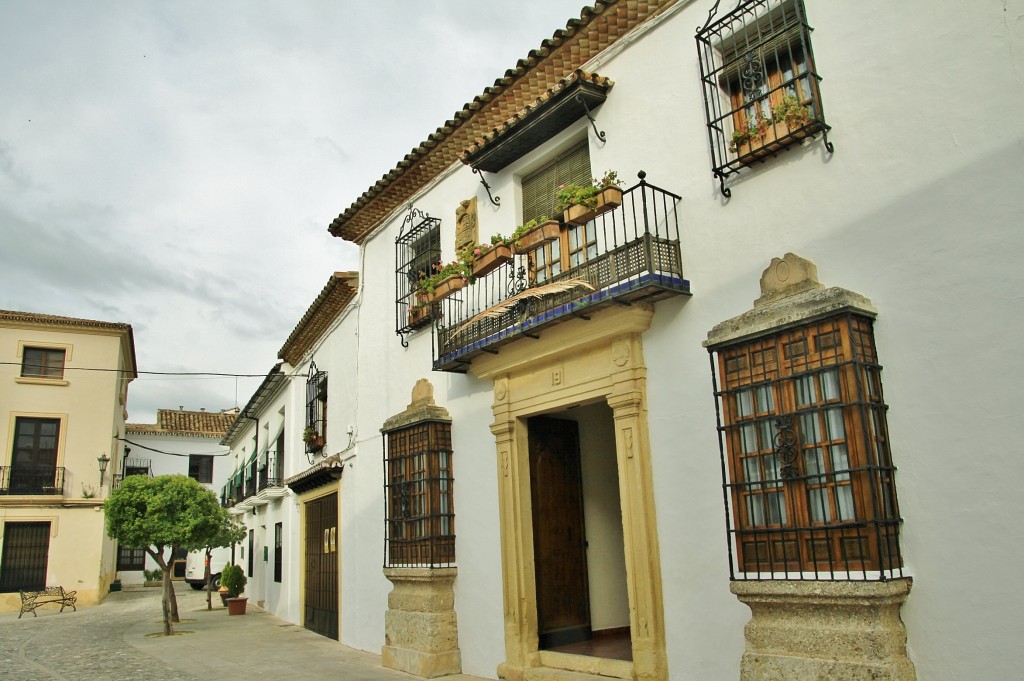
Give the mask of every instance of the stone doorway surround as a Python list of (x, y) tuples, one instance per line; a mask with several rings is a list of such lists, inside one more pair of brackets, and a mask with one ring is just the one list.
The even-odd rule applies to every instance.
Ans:
[[(641, 338), (655, 314), (652, 304), (638, 303), (628, 307), (609, 307), (594, 313), (590, 320), (574, 320), (545, 331), (540, 339), (527, 339), (502, 347), (500, 353), (473, 360), (471, 371), (477, 377), (494, 381), (493, 425), (498, 461), (506, 660), (498, 666), (498, 676), (509, 681), (531, 680), (546, 668), (573, 671), (583, 680), (588, 675), (655, 681), (667, 681), (662, 584), (647, 421), (646, 374)], [(633, 662), (584, 657), (539, 650), (533, 547), (527, 417), (605, 400), (613, 411), (617, 467), (623, 525)]]

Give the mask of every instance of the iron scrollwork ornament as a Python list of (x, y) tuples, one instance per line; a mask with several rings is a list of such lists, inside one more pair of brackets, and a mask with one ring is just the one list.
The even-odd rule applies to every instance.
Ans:
[(774, 452), (780, 465), (780, 477), (785, 480), (792, 480), (800, 475), (796, 464), (798, 453), (798, 438), (794, 428), (794, 419), (792, 415), (787, 415), (776, 419), (775, 424), (776, 433), (774, 437)]

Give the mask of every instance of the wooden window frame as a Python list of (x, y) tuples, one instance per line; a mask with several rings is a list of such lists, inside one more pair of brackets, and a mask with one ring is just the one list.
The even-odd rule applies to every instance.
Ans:
[(22, 352), (21, 377), (54, 380), (63, 380), (67, 354), (66, 348), (59, 348), (35, 346), (24, 346)]
[(826, 574), (893, 570), (903, 566), (898, 544), (899, 515), (877, 357), (870, 318), (853, 314), (835, 316), (745, 341), (719, 350), (717, 370), (721, 385), (722, 431), (725, 445), (728, 495), (738, 569), (748, 573), (778, 572)]
[(119, 571), (141, 571), (145, 569), (146, 559), (146, 552), (144, 548), (134, 548), (118, 545), (117, 564), (116, 569)]
[(391, 566), (435, 566), (451, 564), (455, 559), (455, 521), (453, 503), (453, 482), (451, 438), (451, 423), (442, 421), (423, 421), (387, 433), (385, 455), (387, 531), (386, 565)]

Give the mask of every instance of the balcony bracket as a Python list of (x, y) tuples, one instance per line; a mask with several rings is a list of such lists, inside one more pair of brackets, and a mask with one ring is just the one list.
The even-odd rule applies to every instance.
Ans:
[(489, 354), (498, 355), (499, 353), (500, 352), (496, 349), (492, 348), (482, 348), (482, 351), (487, 353)]
[(586, 114), (584, 114), (591, 123), (596, 135), (602, 142), (606, 142), (606, 133), (603, 131), (599, 131), (596, 125), (596, 120), (592, 115), (588, 105), (584, 98), (580, 94), (576, 93), (575, 98), (583, 107)]
[(400, 343), (403, 348), (408, 348), (409, 344), (407, 338), (408, 333), (400, 331), (395, 333), (400, 336)]
[(718, 172), (718, 176), (720, 183), (720, 190), (723, 196), (727, 198), (731, 198), (731, 189), (725, 186), (726, 175)]
[(826, 127), (823, 131), (823, 137), (824, 145), (829, 154), (834, 153), (834, 144), (829, 141), (828, 137), (828, 133), (829, 129)]
[(500, 197), (492, 196), (491, 188), (484, 178), (483, 173), (478, 167), (472, 167), (471, 169), (474, 174), (478, 174), (480, 176), (480, 180), (487, 193), (489, 199), (492, 204), (497, 207), (500, 207)]

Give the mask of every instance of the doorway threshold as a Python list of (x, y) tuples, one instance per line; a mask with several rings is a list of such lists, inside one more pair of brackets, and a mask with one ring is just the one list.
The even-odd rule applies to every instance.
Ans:
[(631, 661), (627, 661), (547, 650), (541, 650), (539, 654), (541, 666), (547, 669), (560, 670), (601, 677), (623, 679), (632, 679), (633, 666)]

